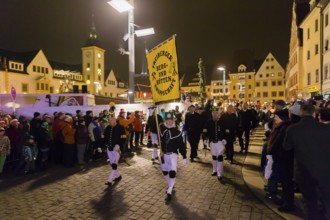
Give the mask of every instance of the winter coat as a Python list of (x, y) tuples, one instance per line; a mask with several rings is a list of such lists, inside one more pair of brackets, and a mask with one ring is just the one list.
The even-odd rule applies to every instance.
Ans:
[(67, 122), (65, 122), (66, 125), (62, 128), (62, 132), (64, 139), (64, 143), (67, 144), (74, 144), (75, 142), (75, 137), (76, 129), (74, 128), (73, 127), (71, 123)]
[(6, 136), (2, 136), (4, 137), (0, 137), (0, 156), (6, 156), (10, 154), (10, 149), (11, 149), (10, 145), (10, 141), (8, 137)]

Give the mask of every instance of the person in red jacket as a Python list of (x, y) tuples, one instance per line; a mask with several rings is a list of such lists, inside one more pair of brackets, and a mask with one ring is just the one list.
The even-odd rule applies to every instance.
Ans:
[[(134, 120), (132, 124), (133, 125), (134, 139), (134, 146), (137, 150), (139, 147), (139, 140), (140, 134), (142, 131), (142, 122), (141, 118), (139, 114), (139, 111), (135, 111), (135, 116)], [(130, 138), (133, 138), (133, 134), (132, 137)]]

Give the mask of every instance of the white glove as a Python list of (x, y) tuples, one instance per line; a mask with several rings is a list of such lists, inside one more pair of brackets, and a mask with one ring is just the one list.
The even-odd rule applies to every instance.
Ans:
[(183, 159), (182, 162), (183, 165), (186, 165), (187, 163), (187, 159)]
[(221, 142), (222, 142), (224, 146), (225, 144), (226, 146), (227, 142), (224, 138)]
[(272, 169), (273, 161), (272, 155), (268, 155), (266, 156), (267, 160), (267, 164), (265, 168), (265, 173), (264, 175), (267, 180), (269, 179), (272, 173)]
[(208, 141), (206, 140), (204, 140), (203, 144), (206, 145), (208, 144)]
[(102, 153), (102, 149), (99, 147), (98, 146), (97, 151), (100, 153)]
[(114, 151), (120, 151), (120, 147), (117, 143), (114, 147)]

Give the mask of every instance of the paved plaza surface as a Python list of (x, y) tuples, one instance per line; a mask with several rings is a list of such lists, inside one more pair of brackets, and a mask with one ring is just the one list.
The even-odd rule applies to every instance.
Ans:
[[(144, 147), (140, 151), (133, 154), (123, 162), (119, 164), (119, 170), (124, 178), (109, 189), (105, 184), (110, 170), (110, 165), (103, 160), (88, 163), (83, 171), (79, 166), (71, 169), (65, 169), (59, 166), (55, 166), (46, 171), (26, 176), (12, 177), (0, 182), (0, 219), (120, 219), (249, 219), (253, 220), (264, 219), (283, 219), (254, 196), (244, 182), (242, 172), (245, 155), (235, 154), (235, 164), (231, 165), (229, 162), (225, 161), (224, 171), (225, 183), (221, 184), (216, 177), (212, 176), (211, 156), (209, 151), (199, 150), (199, 159), (193, 163), (188, 162), (185, 166), (181, 165), (182, 157), (180, 156), (177, 179), (170, 204), (165, 204), (165, 199), (167, 185), (158, 163), (153, 164), (151, 160), (151, 149)], [(235, 145), (236, 153), (239, 149)]]

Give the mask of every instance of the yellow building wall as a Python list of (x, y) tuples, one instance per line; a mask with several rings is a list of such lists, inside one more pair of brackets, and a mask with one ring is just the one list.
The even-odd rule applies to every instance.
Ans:
[(285, 75), (285, 71), (277, 61), (273, 55), (270, 52), (265, 59), (263, 63), (257, 72), (255, 76), (255, 91), (256, 99), (262, 104), (266, 102), (270, 102), (280, 99), (285, 100), (285, 84), (284, 79)]
[(322, 50), (320, 42), (321, 35), (320, 24), (321, 23), (320, 8), (315, 7), (307, 16), (300, 26), (303, 30), (303, 43), (304, 41), (302, 61), (304, 73), (303, 82), (303, 98), (310, 98), (314, 94), (320, 93), (321, 73), (321, 54)]

